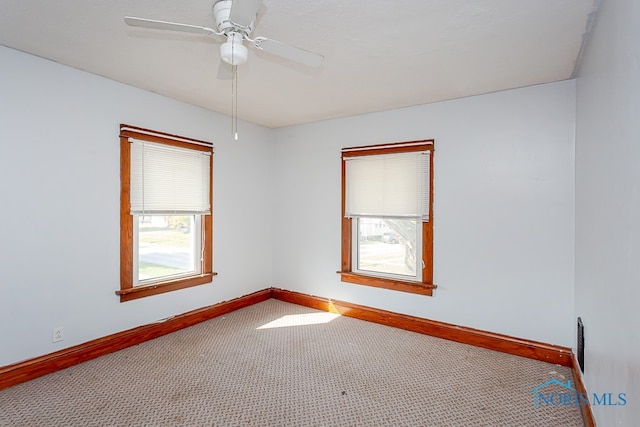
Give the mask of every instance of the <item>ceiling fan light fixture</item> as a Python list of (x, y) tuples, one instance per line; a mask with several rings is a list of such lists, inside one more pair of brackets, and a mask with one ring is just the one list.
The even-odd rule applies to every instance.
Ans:
[(242, 43), (243, 38), (241, 34), (237, 33), (229, 33), (227, 42), (226, 42), (220, 46), (220, 51), (221, 59), (225, 62), (232, 65), (240, 65), (246, 63), (248, 56), (248, 50)]
[(264, 0), (214, 0), (213, 13), (215, 18), (217, 31), (209, 27), (143, 18), (132, 17), (128, 16), (123, 19), (128, 26), (190, 33), (208, 36), (227, 36), (227, 41), (220, 46), (220, 63), (217, 78), (224, 80), (231, 80), (231, 96), (232, 100), (231, 111), (232, 132), (234, 139), (238, 140), (238, 79), (237, 66), (246, 63), (248, 59), (248, 49), (243, 44), (244, 39), (255, 48), (310, 67), (319, 67), (325, 59), (322, 55), (286, 44), (264, 37), (251, 37), (255, 20)]

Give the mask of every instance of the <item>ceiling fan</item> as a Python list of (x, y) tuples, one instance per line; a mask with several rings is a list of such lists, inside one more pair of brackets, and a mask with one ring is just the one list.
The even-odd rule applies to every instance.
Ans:
[(128, 26), (183, 32), (208, 36), (225, 36), (227, 41), (220, 46), (221, 60), (217, 76), (218, 79), (233, 79), (235, 74), (235, 66), (245, 63), (248, 58), (248, 50), (243, 44), (244, 40), (251, 43), (253, 47), (310, 67), (318, 67), (322, 64), (324, 59), (323, 55), (276, 41), (265, 37), (250, 38), (253, 29), (255, 19), (258, 11), (262, 5), (262, 0), (219, 0), (214, 3), (213, 8), (217, 30), (207, 27), (142, 18), (126, 16), (124, 20)]

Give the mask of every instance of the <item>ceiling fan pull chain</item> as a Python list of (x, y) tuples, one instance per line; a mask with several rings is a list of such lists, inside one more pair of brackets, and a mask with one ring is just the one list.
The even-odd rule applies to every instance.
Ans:
[(231, 93), (231, 133), (235, 140), (237, 137), (236, 106), (237, 100), (237, 96), (236, 92), (237, 88), (237, 65), (235, 65), (233, 60), (235, 52), (234, 51), (234, 45), (232, 42), (231, 47), (231, 60), (232, 70)]
[(237, 70), (237, 66), (234, 66), (234, 78), (235, 94), (234, 119), (234, 125), (235, 129), (234, 134), (234, 140), (238, 141), (238, 87)]

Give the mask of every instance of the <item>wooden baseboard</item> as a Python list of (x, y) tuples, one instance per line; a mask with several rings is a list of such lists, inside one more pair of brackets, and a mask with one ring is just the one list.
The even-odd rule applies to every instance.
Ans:
[[(269, 288), (238, 298), (178, 315), (157, 323), (142, 326), (77, 345), (63, 350), (11, 365), (0, 367), (0, 390), (140, 343), (168, 334), (193, 325), (272, 298), (333, 313), (459, 342), (506, 353), (557, 364), (572, 367), (577, 384), (585, 391), (579, 375), (575, 373), (577, 364), (573, 355), (571, 349), (431, 320), (382, 310), (281, 289)], [(589, 408), (582, 408), (586, 426), (588, 419), (593, 419)]]
[(542, 361), (572, 367), (572, 349), (513, 337), (509, 336), (406, 315), (391, 312), (345, 302), (274, 288), (272, 292), (272, 297), (283, 301), (359, 319), (446, 339), (475, 346)]
[[(571, 365), (574, 381), (576, 391), (579, 395), (584, 396), (589, 396), (583, 382), (579, 364), (574, 353), (573, 352), (571, 356), (572, 360), (572, 365)], [(584, 427), (594, 427), (596, 426), (590, 404), (586, 404), (588, 405), (580, 406), (581, 415), (583, 420)], [(585, 401), (590, 402), (590, 400), (588, 399)]]
[(271, 298), (271, 289), (266, 289), (248, 295), (178, 315), (167, 319), (161, 322), (145, 325), (97, 339), (46, 355), (0, 368), (0, 390), (104, 355), (165, 335), (196, 324), (263, 301)]

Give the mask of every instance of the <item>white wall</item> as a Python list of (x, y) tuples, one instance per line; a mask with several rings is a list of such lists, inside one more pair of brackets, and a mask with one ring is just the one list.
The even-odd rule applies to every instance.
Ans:
[(593, 407), (598, 425), (638, 425), (640, 418), (640, 336), (637, 329), (640, 325), (640, 84), (640, 3), (635, 0), (603, 0), (577, 79), (576, 190), (576, 242), (575, 311), (577, 316), (581, 316), (585, 326), (585, 380), (588, 390), (593, 393), (627, 393), (628, 403), (625, 407)]
[[(0, 367), (270, 286), (274, 286), (564, 346), (573, 344), (573, 271), (574, 82), (570, 81), (373, 114), (271, 130), (241, 122), (241, 142), (231, 141), (227, 117), (1, 47), (0, 122), (2, 134), (0, 164), (2, 239), (0, 269)], [(215, 141), (216, 149), (214, 172), (214, 269), (220, 273), (213, 284), (123, 303), (115, 296), (119, 273), (119, 122)], [(431, 298), (342, 283), (336, 273), (340, 266), (340, 147), (417, 139), (435, 138), (435, 281), (439, 287)], [(65, 342), (51, 344), (51, 329), (56, 326), (65, 326)]]
[[(277, 129), (275, 179), (274, 286), (393, 311), (565, 346), (573, 344), (574, 220), (574, 164), (575, 86), (573, 80), (439, 103)], [(435, 138), (434, 241), (434, 280), (439, 287), (431, 297), (342, 283), (336, 271), (340, 269), (340, 147), (421, 139)]]
[[(96, 338), (266, 288), (271, 284), (271, 215), (270, 206), (272, 147), (273, 132), (254, 124), (240, 123), (241, 142), (231, 141), (228, 117), (12, 50), (0, 46), (0, 292), (0, 366), (48, 353)], [(119, 123), (124, 123), (212, 141), (217, 145), (214, 163), (214, 269), (220, 274), (210, 284), (124, 303), (114, 293), (119, 287)], [(51, 344), (52, 327), (64, 326), (65, 339), (62, 343)]]

